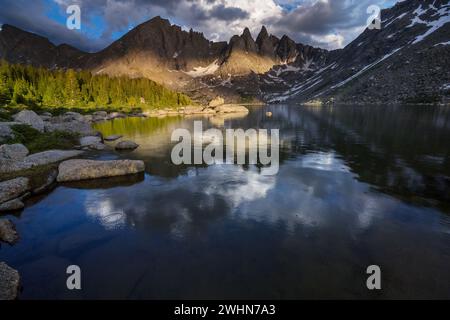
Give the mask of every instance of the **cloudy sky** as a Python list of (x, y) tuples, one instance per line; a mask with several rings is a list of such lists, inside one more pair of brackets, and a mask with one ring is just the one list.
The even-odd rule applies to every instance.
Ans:
[[(103, 48), (137, 25), (157, 15), (167, 18), (173, 23), (187, 29), (192, 28), (203, 33), (211, 40), (228, 40), (232, 35), (241, 33), (244, 27), (249, 27), (255, 39), (262, 25), (266, 25), (270, 33), (280, 36), (286, 34), (298, 42), (330, 49), (342, 47), (349, 43), (363, 30), (370, 15), (366, 9), (371, 5), (377, 5), (381, 8), (391, 7), (397, 0), (0, 0), (0, 24), (7, 23), (47, 37), (56, 44), (68, 43), (86, 51), (96, 51)], [(81, 30), (70, 30), (66, 27), (67, 7), (73, 4), (79, 4), (81, 11)]]

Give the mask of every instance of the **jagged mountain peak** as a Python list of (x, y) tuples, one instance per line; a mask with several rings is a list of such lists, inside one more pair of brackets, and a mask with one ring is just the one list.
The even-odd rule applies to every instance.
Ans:
[(261, 43), (264, 41), (269, 38), (269, 34), (265, 26), (262, 26), (262, 27), (259, 34), (258, 35), (256, 41), (259, 45)]

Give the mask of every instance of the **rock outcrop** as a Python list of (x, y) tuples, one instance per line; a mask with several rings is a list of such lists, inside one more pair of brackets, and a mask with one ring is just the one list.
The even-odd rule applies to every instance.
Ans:
[(9, 173), (29, 169), (33, 167), (39, 166), (46, 165), (59, 162), (67, 159), (75, 157), (83, 153), (83, 151), (79, 150), (49, 150), (37, 153), (27, 156), (20, 161), (13, 160), (0, 158), (0, 173)]
[(0, 242), (5, 242), (11, 245), (17, 242), (19, 238), (14, 225), (10, 220), (6, 219), (0, 219)]
[(116, 160), (102, 161), (78, 159), (63, 161), (59, 166), (59, 173), (57, 179), (58, 182), (76, 181), (90, 179), (119, 176), (139, 173), (145, 170), (144, 162), (140, 160)]
[(25, 206), (21, 199), (17, 198), (0, 204), (0, 212), (4, 212), (18, 210), (23, 209)]
[(27, 148), (24, 145), (20, 144), (5, 144), (0, 146), (0, 158), (17, 161), (21, 161), (22, 160), (27, 156), (29, 152)]
[(14, 300), (18, 297), (20, 284), (20, 277), (18, 271), (12, 268), (5, 263), (0, 261), (0, 300)]
[(44, 130), (44, 122), (34, 111), (28, 110), (22, 110), (17, 114), (13, 116), (13, 117), (15, 121), (20, 123), (29, 125), (34, 128), (41, 132), (45, 131)]
[(0, 182), (0, 204), (19, 197), (29, 190), (29, 179), (24, 177), (19, 177), (17, 178)]
[[(100, 52), (92, 53), (83, 53), (67, 47), (53, 45), (46, 39), (5, 24), (0, 32), (0, 57), (12, 62), (20, 62), (49, 67), (85, 69), (96, 73), (114, 76), (146, 77), (174, 88), (184, 90), (202, 101), (209, 97), (221, 94), (233, 97), (233, 101), (255, 97), (268, 102), (279, 102), (288, 101), (305, 102), (315, 100), (323, 102), (399, 103), (444, 102), (450, 100), (449, 76), (445, 65), (449, 65), (450, 6), (446, 0), (411, 0), (397, 2), (394, 6), (381, 11), (382, 29), (367, 29), (352, 42), (342, 49), (330, 51), (295, 42), (286, 35), (279, 38), (271, 34), (263, 26), (255, 42), (248, 27), (239, 35), (233, 36), (228, 43), (208, 41), (203, 34), (191, 30), (187, 32), (159, 16), (141, 24)], [(92, 121), (101, 121), (109, 118), (105, 114), (92, 116)], [(9, 135), (7, 127), (0, 127), (0, 135)], [(60, 125), (46, 125), (46, 130), (53, 130)], [(72, 130), (78, 129), (77, 125), (70, 122)]]
[(14, 134), (11, 128), (11, 126), (15, 125), (16, 124), (20, 124), (17, 122), (0, 122), (0, 141), (6, 140), (14, 137)]
[(210, 101), (208, 106), (212, 108), (222, 105), (225, 103), (225, 100), (223, 99), (224, 98), (219, 96)]

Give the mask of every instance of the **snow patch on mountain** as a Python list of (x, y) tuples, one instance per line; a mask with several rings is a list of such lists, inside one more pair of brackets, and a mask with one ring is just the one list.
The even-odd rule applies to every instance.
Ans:
[(446, 24), (450, 22), (450, 5), (446, 5), (448, 6), (443, 7), (439, 10), (433, 16), (439, 15), (439, 18), (436, 20), (428, 22), (429, 23), (425, 22), (425, 24), (431, 28), (427, 30), (424, 34), (417, 36), (415, 40), (411, 44), (415, 44), (423, 40), (431, 34)]
[(217, 62), (217, 60), (214, 61), (214, 62), (209, 65), (205, 67), (194, 67), (192, 71), (184, 72), (188, 75), (194, 78), (201, 77), (208, 75), (214, 74), (219, 68), (220, 66)]
[(387, 54), (380, 59), (364, 67), (358, 72), (345, 80), (331, 87), (330, 89), (334, 89), (342, 86), (354, 79), (358, 77), (366, 71), (370, 69), (388, 58), (397, 52), (402, 49), (402, 47), (392, 51), (391, 53)]

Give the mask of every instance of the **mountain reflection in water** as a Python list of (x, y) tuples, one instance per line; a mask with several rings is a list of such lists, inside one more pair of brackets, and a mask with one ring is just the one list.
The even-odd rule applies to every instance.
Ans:
[[(22, 272), (24, 288), (22, 298), (390, 298), (450, 298), (450, 153), (450, 109), (443, 107), (359, 107), (353, 106), (321, 107), (277, 106), (252, 108), (250, 114), (230, 117), (205, 117), (127, 118), (96, 124), (104, 135), (119, 134), (140, 144), (139, 148), (130, 152), (91, 152), (86, 157), (98, 159), (143, 159), (146, 164), (146, 176), (141, 176), (66, 184), (26, 208), (19, 217), (13, 217), (22, 239), (15, 247), (1, 247), (0, 253), (8, 263)], [(280, 170), (276, 176), (262, 176), (257, 166), (219, 165), (173, 165), (169, 157), (174, 143), (169, 140), (175, 128), (193, 129), (193, 120), (202, 120), (204, 128), (280, 128)], [(85, 278), (82, 292), (67, 292), (63, 286), (66, 264), (80, 264)], [(382, 272), (382, 290), (378, 292), (367, 291), (365, 269), (372, 264), (380, 265)], [(272, 111), (272, 117), (266, 117), (266, 111)]]

